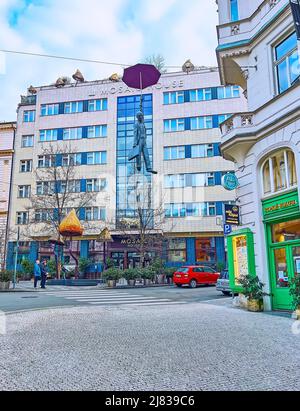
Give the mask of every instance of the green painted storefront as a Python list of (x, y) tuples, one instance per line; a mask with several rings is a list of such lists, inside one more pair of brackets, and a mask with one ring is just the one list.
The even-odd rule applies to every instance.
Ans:
[[(289, 293), (291, 279), (294, 278), (295, 274), (300, 274), (300, 212), (298, 190), (291, 192), (262, 201), (263, 218), (264, 228), (265, 226), (266, 249), (268, 260), (268, 266), (270, 286), (272, 294), (272, 309), (277, 310), (291, 310), (291, 299)], [(250, 229), (242, 229), (231, 234), (227, 239), (229, 272), (231, 289), (237, 292), (241, 291), (238, 280), (240, 275), (247, 273), (256, 275), (256, 270), (254, 246), (254, 235)]]

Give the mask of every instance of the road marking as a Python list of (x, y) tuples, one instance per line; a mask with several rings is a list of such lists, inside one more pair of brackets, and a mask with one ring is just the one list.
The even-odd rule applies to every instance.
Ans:
[[(76, 301), (80, 301), (85, 302), (102, 300), (105, 301), (110, 301), (119, 300), (121, 301), (130, 299), (139, 300), (139, 299), (146, 300), (153, 300), (157, 299), (154, 297), (150, 297), (134, 296), (114, 297), (107, 297), (109, 296), (105, 297), (76, 297)], [(70, 297), (65, 297), (65, 299), (70, 300), (74, 300), (74, 298)], [(168, 299), (167, 299), (168, 301), (170, 300)]]
[[(96, 302), (96, 301), (89, 302), (89, 304), (94, 305), (119, 304), (119, 305), (134, 304), (139, 304), (144, 303), (151, 304), (153, 303), (148, 300), (144, 299), (145, 300), (139, 300), (133, 299), (135, 300), (131, 300), (113, 301), (100, 301)], [(166, 299), (158, 299), (152, 302), (158, 304), (163, 303), (167, 303), (172, 302)]]

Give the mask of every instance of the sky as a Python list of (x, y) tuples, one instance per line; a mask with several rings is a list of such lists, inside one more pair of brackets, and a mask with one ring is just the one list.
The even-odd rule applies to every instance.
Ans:
[[(216, 31), (217, 17), (217, 8), (215, 0), (56, 0), (0, 0), (0, 49), (22, 51), (113, 62), (129, 65), (143, 61), (147, 56), (159, 53), (163, 55), (168, 66), (181, 66), (188, 58), (197, 66), (216, 66), (215, 49), (217, 45)], [(71, 76), (79, 68), (87, 80), (106, 79), (114, 72), (122, 74), (123, 70), (122, 66), (113, 66), (17, 55), (0, 52), (0, 121), (12, 121), (16, 119), (16, 110), (21, 94), (26, 95), (27, 89), (31, 84), (35, 86), (54, 83), (59, 76)]]

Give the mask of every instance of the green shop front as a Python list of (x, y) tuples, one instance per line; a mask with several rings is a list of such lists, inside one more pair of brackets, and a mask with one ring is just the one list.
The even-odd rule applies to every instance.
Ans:
[[(265, 232), (266, 244), (266, 248), (272, 304), (272, 310), (292, 310), (291, 299), (289, 292), (291, 281), (297, 274), (300, 274), (300, 212), (298, 190), (291, 192), (262, 201), (263, 221)], [(236, 231), (227, 237), (228, 261), (231, 289), (236, 292), (240, 292), (239, 277), (248, 273), (256, 276), (256, 270), (254, 244), (254, 234), (249, 228)]]

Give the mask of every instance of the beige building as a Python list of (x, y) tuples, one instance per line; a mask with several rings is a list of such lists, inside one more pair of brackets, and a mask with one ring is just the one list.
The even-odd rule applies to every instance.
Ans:
[[(71, 190), (74, 194), (66, 209), (76, 207), (85, 230), (83, 237), (74, 243), (74, 253), (93, 259), (95, 266), (102, 261), (102, 246), (95, 241), (105, 226), (110, 228), (114, 241), (109, 247), (108, 255), (123, 267), (138, 264), (139, 257), (126, 237), (120, 230), (120, 222), (135, 217), (134, 186), (151, 186), (152, 208), (156, 209), (162, 205), (165, 210), (164, 230), (168, 236), (164, 257), (170, 265), (225, 262), (225, 255), (222, 220), (223, 203), (235, 201), (235, 194), (224, 189), (221, 185), (222, 175), (234, 168), (232, 162), (222, 158), (219, 151), (220, 135), (219, 124), (232, 114), (245, 109), (245, 100), (238, 86), (224, 87), (220, 85), (218, 71), (200, 70), (188, 75), (182, 72), (164, 74), (157, 85), (144, 91), (143, 108), (148, 136), (148, 147), (153, 167), (159, 174), (151, 175), (144, 169), (138, 174), (134, 165), (128, 161), (128, 154), (133, 145), (133, 131), (136, 113), (139, 109), (140, 96), (138, 91), (130, 89), (122, 82), (96, 81), (65, 85), (64, 87), (48, 86), (36, 87), (36, 94), (25, 96), (18, 109), (17, 128), (10, 223), (11, 228), (20, 227), (22, 247), (18, 262), (25, 258), (48, 257), (52, 254), (51, 246), (45, 242), (50, 238), (45, 229), (45, 220), (53, 210), (30, 210), (31, 196), (49, 196), (49, 188), (45, 182), (37, 181), (37, 174), (41, 175), (51, 165), (45, 151), (54, 150), (56, 166), (62, 170), (70, 161), (74, 163), (74, 176)], [(16, 237), (13, 233), (10, 237), (8, 265), (12, 265), (14, 258), (14, 244)], [(79, 205), (85, 194), (93, 197), (88, 206)], [(55, 189), (60, 196), (65, 188), (62, 180)]]

